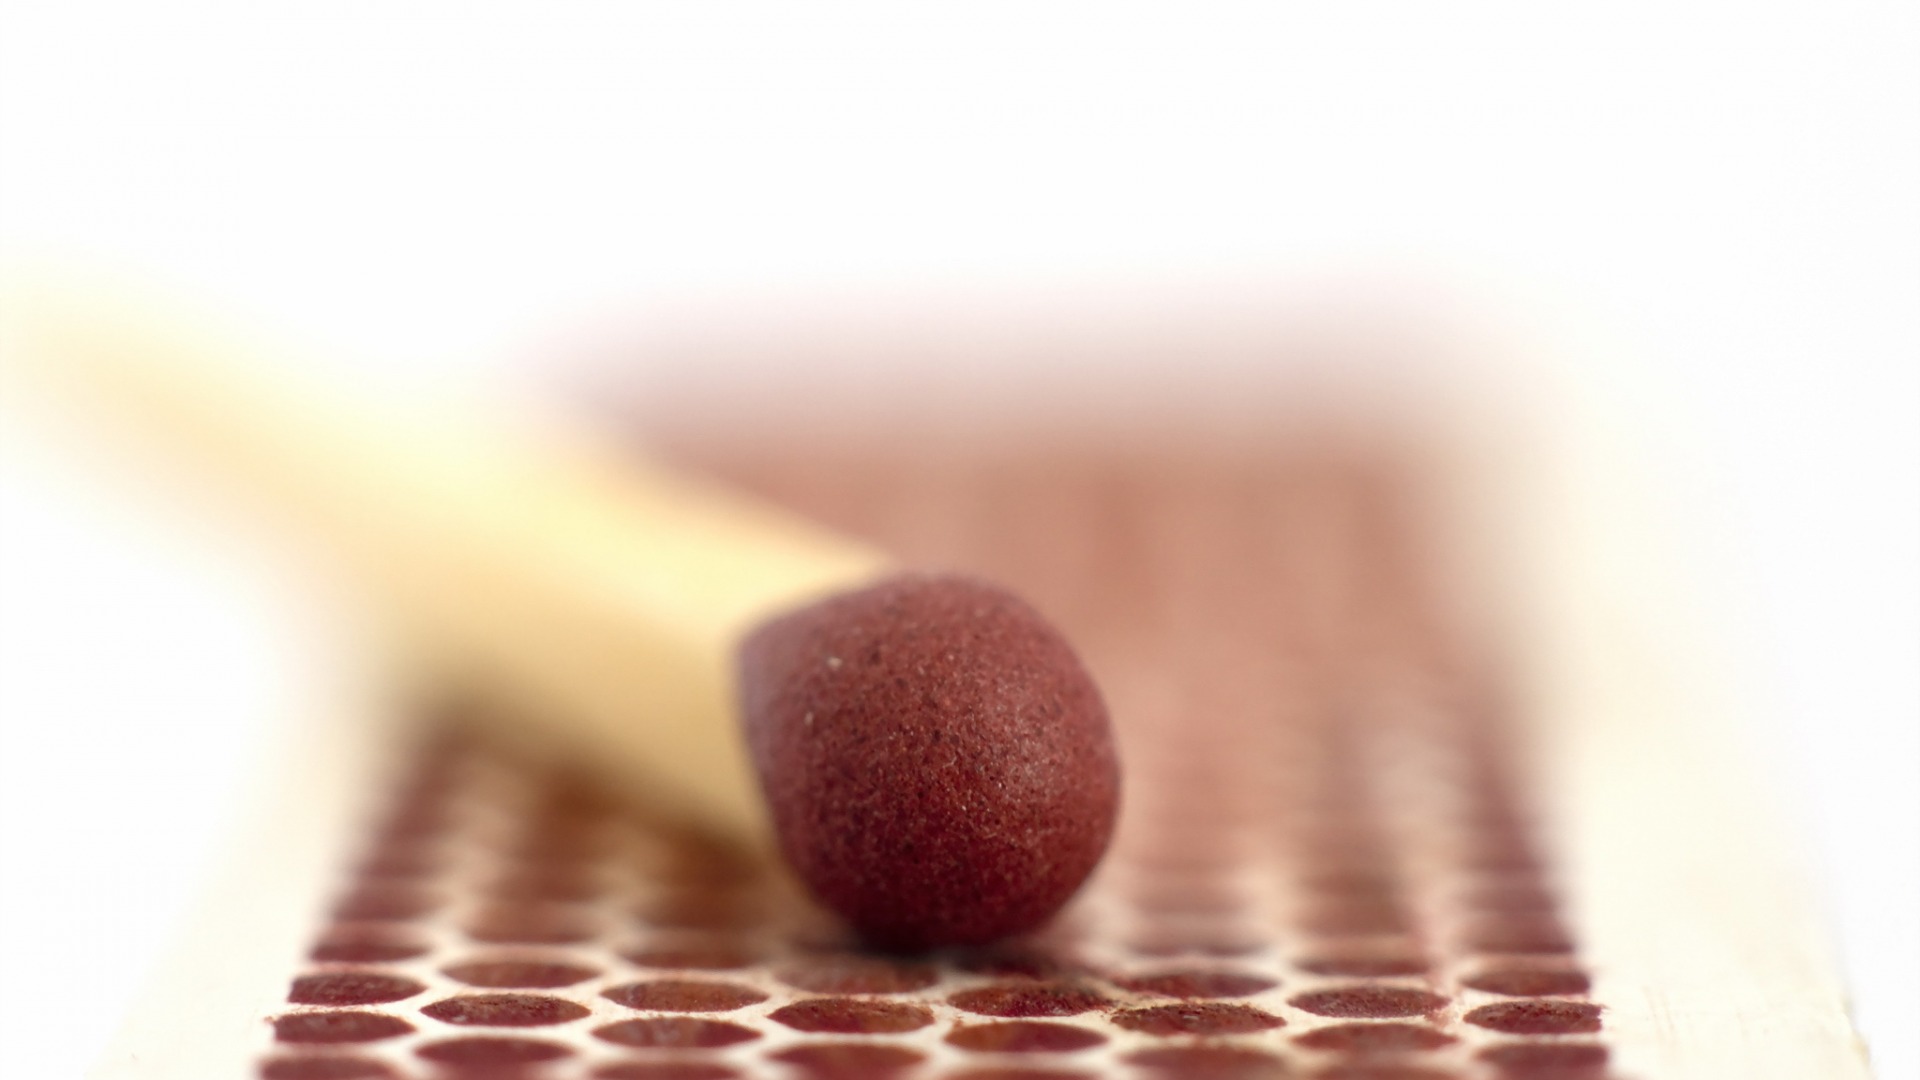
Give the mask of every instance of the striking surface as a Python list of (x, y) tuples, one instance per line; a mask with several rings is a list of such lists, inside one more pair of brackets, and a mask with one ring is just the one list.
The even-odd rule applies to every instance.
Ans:
[(428, 743), (368, 838), (273, 1023), (260, 1025), (266, 1079), (509, 1076), (527, 1080), (806, 1077), (1293, 1077), (1297, 1080), (1598, 1080), (1616, 1069), (1611, 1015), (1602, 1009), (1530, 809), (1542, 776), (1524, 769), (1492, 668), (1440, 604), (1414, 507), (1422, 494), (1405, 459), (1373, 448), (1311, 444), (1189, 455), (1107, 448), (959, 460), (825, 449), (703, 458), (732, 480), (891, 547), (907, 563), (957, 566), (1004, 582), (1057, 619), (1105, 692), (1128, 781), (1110, 853), (1078, 896), (1042, 929), (1001, 945), (905, 958), (874, 953), (776, 880), (597, 797), (570, 775), (458, 735)]
[(1119, 775), (1105, 708), (1096, 689), (1065, 641), (1031, 607), (1004, 591), (967, 577), (915, 575), (827, 599), (769, 623), (744, 643), (740, 663), (746, 733), (784, 856), (816, 896), (878, 946), (909, 949), (981, 944), (1039, 926), (1072, 896), (1105, 851), (1118, 807)]

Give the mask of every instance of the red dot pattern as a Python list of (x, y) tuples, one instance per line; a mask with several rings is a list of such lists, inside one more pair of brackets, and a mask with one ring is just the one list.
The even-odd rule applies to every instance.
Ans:
[(1124, 1010), (1114, 1013), (1111, 1020), (1123, 1029), (1158, 1036), (1217, 1036), (1247, 1034), (1279, 1027), (1286, 1023), (1283, 1019), (1254, 1006), (1201, 1002)]
[(818, 1033), (854, 1034), (875, 1034), (909, 1032), (933, 1024), (932, 1012), (924, 1006), (898, 1002), (874, 1001), (850, 998), (812, 998), (781, 1007), (768, 1014), (769, 1019), (799, 1031)]
[(590, 1009), (577, 1003), (559, 998), (527, 994), (458, 995), (424, 1006), (420, 1011), (427, 1016), (445, 1023), (465, 1027), (538, 1027), (567, 1023), (590, 1015)]
[(258, 1075), (269, 1080), (510, 1076), (528, 1080), (705, 1080), (830, 1077), (1032, 1080), (1106, 1076), (1366, 1080), (1594, 1080), (1610, 1074), (1604, 1020), (1529, 808), (1533, 794), (1508, 753), (1500, 688), (1426, 587), (1409, 471), (1368, 447), (1305, 447), (1145, 459), (1110, 450), (975, 459), (811, 450), (784, 456), (702, 452), (708, 467), (842, 529), (891, 545), (907, 562), (970, 569), (1008, 583), (1064, 627), (1108, 693), (1129, 774), (1124, 814), (1110, 857), (1080, 898), (1039, 935), (982, 949), (903, 958), (866, 951), (774, 874), (624, 806), (575, 769), (491, 744), (453, 706), (434, 719), (332, 895), (282, 1007), (264, 1019)]
[(424, 992), (424, 984), (408, 978), (376, 972), (354, 971), (341, 971), (303, 975), (293, 981), (287, 1000), (293, 1004), (335, 1006), (378, 1004), (402, 1000)]
[(1007, 1021), (959, 1025), (945, 1038), (949, 1044), (963, 1049), (988, 1053), (1063, 1053), (1083, 1050), (1105, 1043), (1106, 1035), (1085, 1027), (1042, 1021)]
[(604, 997), (633, 1009), (680, 1012), (718, 1012), (731, 1011), (766, 1000), (766, 994), (749, 986), (730, 982), (679, 980), (658, 980), (615, 987), (606, 991)]
[(414, 1031), (414, 1025), (405, 1019), (376, 1012), (351, 1011), (297, 1012), (273, 1020), (274, 1038), (282, 1043), (305, 1044), (365, 1043), (398, 1037)]
[(1110, 1004), (1108, 997), (1084, 985), (1065, 985), (1042, 982), (1023, 981), (990, 985), (957, 993), (949, 998), (949, 1003), (965, 1012), (998, 1017), (1063, 1017), (1089, 1012)]
[(1405, 987), (1377, 986), (1359, 986), (1334, 988), (1295, 996), (1291, 1003), (1296, 1007), (1320, 1016), (1342, 1018), (1383, 1018), (1416, 1016), (1436, 1012), (1447, 1004), (1447, 999), (1427, 991)]
[(594, 1036), (623, 1046), (670, 1048), (713, 1048), (751, 1041), (760, 1037), (756, 1030), (736, 1023), (679, 1016), (660, 1016), (626, 1020), (595, 1029)]

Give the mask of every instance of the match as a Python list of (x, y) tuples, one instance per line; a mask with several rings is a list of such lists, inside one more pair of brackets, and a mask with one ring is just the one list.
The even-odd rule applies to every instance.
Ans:
[(98, 290), (38, 288), (17, 305), (24, 352), (86, 405), (253, 499), (346, 562), (371, 596), (466, 680), (525, 707), (506, 711), (599, 765), (649, 809), (749, 847), (775, 847), (812, 893), (873, 944), (900, 950), (983, 943), (1040, 926), (1074, 894), (1106, 850), (1119, 804), (1119, 768), (1101, 696), (1065, 639), (1024, 601), (983, 580), (900, 568), (867, 547), (740, 495), (570, 434), (434, 408), (409, 409), (267, 374), (266, 349), (151, 302)]

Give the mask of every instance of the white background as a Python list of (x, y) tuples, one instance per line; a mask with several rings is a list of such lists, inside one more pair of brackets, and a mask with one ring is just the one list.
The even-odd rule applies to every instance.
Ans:
[[(1887, 1077), (1918, 1076), (1920, 679), (1920, 4), (1715, 2), (1177, 5), (665, 5), (8, 3), (0, 13), (0, 232), (9, 260), (49, 257), (144, 269), (202, 289), (380, 375), (468, 390), (540, 381), (514, 358), (577, 320), (715, 296), (1042, 292), (1334, 279), (1436, 288), (1537, 349), (1537, 374), (1622, 425), (1635, 481), (1669, 514), (1793, 812), (1805, 827), (1866, 1031)], [(223, 836), (270, 720), (295, 708), (330, 632), (253, 548), (184, 513), (100, 483), (81, 454), (19, 407), (0, 434), (0, 841), (0, 917), (11, 930), (0, 1039), (22, 1076), (66, 1073), (78, 1047), (98, 1045)], [(39, 1001), (85, 994), (99, 1009), (37, 1014)]]

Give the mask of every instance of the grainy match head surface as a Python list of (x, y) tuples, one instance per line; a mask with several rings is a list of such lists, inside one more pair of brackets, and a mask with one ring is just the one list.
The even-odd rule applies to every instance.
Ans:
[(1028, 605), (999, 588), (962, 576), (906, 575), (817, 603), (764, 625), (741, 646), (740, 666), (745, 732), (785, 858), (816, 896), (877, 945), (909, 949), (983, 943), (1041, 925), (1073, 895), (1106, 850), (1119, 803), (1118, 767), (1104, 704), (1090, 677), (1063, 638)]

